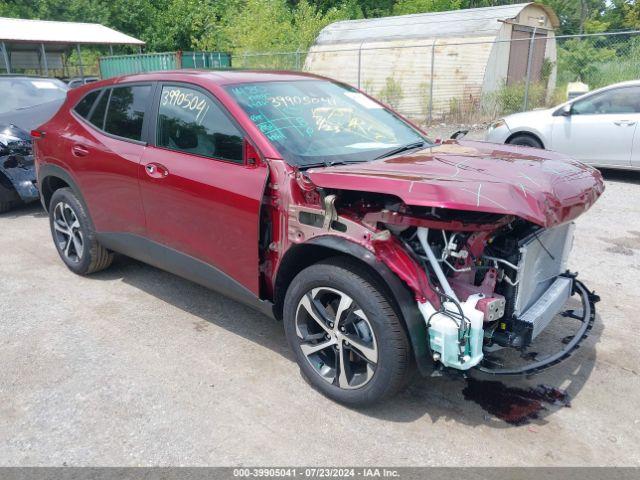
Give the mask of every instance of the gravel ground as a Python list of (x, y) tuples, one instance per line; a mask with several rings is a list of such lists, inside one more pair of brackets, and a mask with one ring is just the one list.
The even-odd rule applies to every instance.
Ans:
[[(594, 331), (570, 360), (539, 376), (499, 384), (469, 383), (461, 378), (418, 379), (405, 393), (382, 405), (365, 411), (349, 410), (322, 397), (303, 381), (287, 347), (280, 324), (190, 282), (126, 258), (119, 258), (110, 270), (85, 278), (76, 276), (64, 267), (53, 247), (45, 214), (35, 204), (0, 217), (0, 465), (127, 465), (487, 465), (640, 465), (640, 443), (638, 323), (640, 272), (640, 174), (607, 173), (607, 189), (600, 201), (578, 221), (571, 267), (602, 296)], [(495, 411), (539, 404), (518, 393), (541, 384), (566, 390), (571, 399), (570, 407), (546, 404), (536, 418), (516, 427), (494, 416)], [(471, 387), (502, 394), (492, 410), (464, 397)]]

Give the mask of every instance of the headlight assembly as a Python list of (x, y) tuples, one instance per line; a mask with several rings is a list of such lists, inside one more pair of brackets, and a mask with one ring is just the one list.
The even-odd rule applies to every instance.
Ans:
[(503, 120), (505, 119), (500, 119), (494, 122), (489, 126), (489, 130), (492, 130), (506, 125), (506, 122)]

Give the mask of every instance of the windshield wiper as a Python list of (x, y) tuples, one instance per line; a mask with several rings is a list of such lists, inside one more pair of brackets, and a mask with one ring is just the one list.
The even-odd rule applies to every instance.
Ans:
[(329, 167), (339, 165), (346, 165), (356, 163), (361, 163), (369, 160), (324, 160), (326, 161), (302, 165), (300, 168), (304, 168), (325, 167)]
[(410, 150), (424, 146), (427, 143), (424, 141), (417, 141), (419, 142), (414, 142), (394, 149), (379, 156), (374, 159), (376, 160), (381, 159), (401, 153)]

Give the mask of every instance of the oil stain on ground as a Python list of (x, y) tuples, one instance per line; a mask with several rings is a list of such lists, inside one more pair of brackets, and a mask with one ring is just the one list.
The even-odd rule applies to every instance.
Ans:
[(479, 405), (485, 410), (496, 417), (512, 425), (523, 425), (538, 417), (540, 412), (547, 409), (547, 406), (555, 406), (570, 407), (570, 397), (566, 392), (546, 385), (540, 385), (526, 389), (524, 388), (510, 387), (498, 381), (485, 381), (468, 378), (466, 386), (462, 392), (465, 399), (473, 401)]

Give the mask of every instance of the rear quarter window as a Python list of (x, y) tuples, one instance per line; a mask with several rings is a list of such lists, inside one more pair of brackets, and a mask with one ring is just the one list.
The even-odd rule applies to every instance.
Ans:
[(74, 111), (82, 117), (86, 119), (90, 112), (92, 107), (100, 92), (98, 89), (94, 91), (90, 92), (75, 106)]
[(104, 120), (108, 102), (109, 100), (110, 90), (106, 88), (103, 92), (100, 98), (90, 114), (90, 117), (88, 118), (89, 122), (98, 128), (102, 130), (104, 126)]
[(117, 87), (112, 89), (107, 112), (104, 128), (105, 131), (113, 135), (139, 141), (142, 137), (142, 130), (145, 111), (148, 103), (151, 90), (151, 85), (133, 85), (135, 86)]

